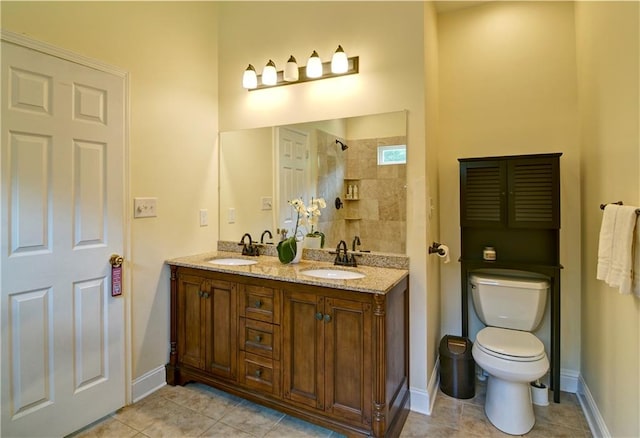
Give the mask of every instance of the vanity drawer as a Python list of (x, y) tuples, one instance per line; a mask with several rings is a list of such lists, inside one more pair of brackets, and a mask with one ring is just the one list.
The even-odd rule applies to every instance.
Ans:
[(280, 357), (280, 326), (244, 318), (240, 318), (240, 349), (250, 353), (278, 360)]
[(280, 362), (242, 351), (240, 353), (240, 383), (247, 387), (278, 396), (280, 395)]
[(255, 285), (249, 285), (245, 284), (240, 286), (240, 316), (255, 320), (278, 324), (280, 323), (280, 291), (272, 288)]

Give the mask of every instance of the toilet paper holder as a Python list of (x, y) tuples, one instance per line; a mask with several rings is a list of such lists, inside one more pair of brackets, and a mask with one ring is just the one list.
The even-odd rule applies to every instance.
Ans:
[(428, 254), (433, 254), (444, 255), (445, 253), (444, 249), (442, 248), (441, 247), (442, 243), (433, 242), (431, 246), (428, 249)]

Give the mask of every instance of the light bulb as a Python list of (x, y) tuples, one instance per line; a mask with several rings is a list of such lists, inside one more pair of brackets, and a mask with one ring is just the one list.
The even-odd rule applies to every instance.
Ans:
[(346, 73), (348, 70), (348, 59), (346, 54), (340, 44), (332, 57), (331, 65), (331, 69), (332, 73), (337, 74)]
[(285, 66), (283, 77), (284, 80), (290, 82), (296, 82), (299, 78), (299, 71), (296, 59), (292, 54)]
[(323, 73), (323, 69), (322, 62), (319, 56), (315, 50), (314, 50), (311, 56), (307, 62), (306, 69), (306, 73), (307, 77), (312, 78), (317, 78), (321, 77)]
[(262, 73), (262, 84), (271, 86), (277, 84), (277, 73), (275, 64), (271, 59), (265, 66)]
[(255, 89), (257, 86), (257, 77), (255, 69), (251, 64), (249, 64), (243, 75), (243, 87), (246, 89)]

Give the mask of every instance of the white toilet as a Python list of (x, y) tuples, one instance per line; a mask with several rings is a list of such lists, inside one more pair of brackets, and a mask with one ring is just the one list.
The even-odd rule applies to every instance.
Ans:
[(544, 376), (549, 368), (549, 362), (542, 342), (531, 333), (538, 327), (544, 315), (549, 283), (543, 279), (501, 276), (475, 273), (470, 275), (473, 304), (479, 318), (487, 327), (478, 332), (471, 352), (476, 363), (489, 374), (486, 393), (485, 412), (492, 424), (506, 434), (521, 435), (530, 431), (535, 423), (530, 387), (530, 383)]

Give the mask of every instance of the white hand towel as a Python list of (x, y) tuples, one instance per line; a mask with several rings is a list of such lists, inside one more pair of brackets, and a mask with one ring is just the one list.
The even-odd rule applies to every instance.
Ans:
[(637, 220), (636, 207), (628, 206), (618, 206), (614, 226), (612, 240), (610, 269), (605, 280), (611, 287), (619, 287), (620, 294), (627, 294), (631, 293), (632, 280), (633, 270), (632, 272), (633, 245), (635, 229), (635, 225)]
[(611, 263), (611, 257), (613, 242), (613, 237), (616, 217), (619, 206), (614, 204), (609, 204), (605, 206), (602, 220), (599, 238), (598, 254), (597, 275), (597, 280), (606, 280), (610, 271)]

